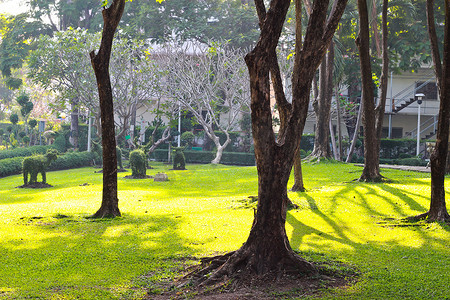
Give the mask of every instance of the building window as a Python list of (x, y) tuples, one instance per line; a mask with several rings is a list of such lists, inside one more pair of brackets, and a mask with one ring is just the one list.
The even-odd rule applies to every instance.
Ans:
[(419, 93), (423, 93), (425, 96), (425, 100), (437, 100), (438, 98), (438, 92), (437, 87), (435, 82), (429, 82), (425, 84), (425, 82), (416, 82), (416, 94)]

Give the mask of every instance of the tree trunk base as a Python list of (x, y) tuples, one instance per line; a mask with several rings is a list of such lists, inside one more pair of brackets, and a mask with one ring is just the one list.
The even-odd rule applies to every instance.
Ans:
[(377, 183), (380, 182), (384, 182), (384, 178), (385, 179), (382, 175), (377, 172), (370, 174), (367, 172), (363, 172), (361, 176), (358, 180), (360, 182), (373, 182)]
[(302, 184), (294, 183), (294, 184), (290, 190), (290, 191), (295, 192), (305, 192), (306, 190)]
[(120, 217), (121, 215), (120, 211), (118, 207), (106, 207), (102, 206), (95, 214), (90, 217), (93, 218), (111, 218)]
[(281, 253), (279, 251), (271, 252), (269, 256), (264, 256), (262, 251), (255, 246), (247, 246), (245, 243), (239, 250), (228, 253), (224, 255), (201, 259), (201, 265), (187, 276), (192, 277), (195, 283), (202, 286), (216, 285), (221, 282), (227, 282), (233, 278), (233, 283), (237, 286), (241, 284), (250, 285), (254, 282), (262, 281), (266, 282), (275, 281), (286, 275), (303, 277), (307, 275), (318, 275), (318, 269), (311, 263), (305, 260), (296, 254), (291, 250), (286, 250)]

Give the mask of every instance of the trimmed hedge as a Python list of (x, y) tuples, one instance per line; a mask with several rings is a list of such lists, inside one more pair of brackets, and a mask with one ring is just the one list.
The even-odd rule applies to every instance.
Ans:
[(34, 154), (45, 154), (49, 148), (54, 148), (51, 146), (46, 145), (46, 146), (37, 145), (35, 146), (21, 148), (17, 148), (10, 150), (4, 150), (0, 151), (0, 160), (17, 157), (25, 157), (30, 156)]
[[(221, 160), (221, 164), (237, 165), (248, 166), (255, 166), (255, 160), (254, 153), (234, 152), (224, 152)], [(209, 164), (215, 157), (215, 151), (184, 151), (185, 158), (187, 163), (204, 163)], [(167, 161), (168, 155), (168, 150), (160, 149), (156, 149), (150, 157), (158, 161)]]
[[(58, 157), (56, 161), (52, 162), (48, 168), (48, 171), (69, 169), (83, 167), (92, 165), (93, 159), (98, 159), (97, 155), (92, 152), (74, 152), (70, 153), (67, 153)], [(22, 164), (24, 157), (16, 157), (12, 158), (4, 159), (0, 161), (0, 177), (4, 177), (21, 173), (22, 169)]]
[(22, 169), (22, 163), (24, 158), (22, 157), (13, 157), (15, 158), (10, 158), (2, 159), (0, 162), (0, 178), (21, 173)]

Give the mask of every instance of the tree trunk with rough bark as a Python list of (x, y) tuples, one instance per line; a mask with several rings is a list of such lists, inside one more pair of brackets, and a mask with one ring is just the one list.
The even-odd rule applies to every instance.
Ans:
[(299, 151), (295, 154), (294, 161), (294, 184), (291, 189), (291, 191), (296, 192), (303, 192), (306, 190), (304, 186), (302, 172), (302, 166), (301, 157)]
[(316, 119), (314, 147), (308, 159), (315, 159), (319, 160), (322, 158), (331, 158), (332, 154), (330, 144), (329, 126), (331, 109), (332, 91), (333, 85), (332, 80), (333, 76), (334, 50), (333, 43), (331, 43), (327, 54), (320, 66), (319, 83), (320, 84), (319, 91), (319, 96), (313, 103)]
[(263, 0), (256, 0), (255, 3), (261, 24), (261, 35), (256, 47), (245, 57), (250, 76), (252, 128), (258, 176), (258, 202), (255, 218), (248, 238), (244, 245), (235, 252), (222, 256), (224, 263), (211, 262), (200, 274), (211, 274), (200, 279), (207, 283), (212, 283), (218, 280), (238, 276), (242, 278), (257, 276), (276, 276), (291, 272), (307, 274), (317, 273), (316, 268), (293, 252), (289, 244), (285, 229), (287, 202), (287, 185), (294, 158), (306, 120), (312, 80), (316, 70), (325, 54), (346, 5), (346, 0), (338, 0), (334, 5), (327, 19), (328, 0), (318, 0), (314, 3), (303, 45), (296, 45), (296, 52), (293, 76), (293, 100), (291, 105), (282, 97), (276, 96), (278, 107), (284, 107), (285, 122), (276, 139), (273, 131), (269, 72), (274, 76), (273, 69), (276, 56), (275, 52), (287, 12), (290, 4), (290, 0), (272, 0), (267, 12)]
[(389, 63), (388, 52), (388, 28), (387, 24), (388, 4), (388, 0), (383, 0), (382, 17), (382, 43), (381, 47), (382, 51), (382, 72), (380, 80), (380, 99), (378, 104), (375, 110), (375, 134), (376, 132), (375, 147), (376, 145), (375, 153), (378, 157), (376, 159), (379, 165), (380, 155), (380, 150), (382, 129), (383, 121), (385, 113), (386, 99), (387, 95)]
[(118, 205), (117, 186), (117, 166), (116, 145), (114, 119), (113, 100), (109, 70), (109, 65), (112, 46), (114, 35), (121, 18), (125, 4), (125, 0), (114, 0), (110, 6), (102, 11), (104, 25), (100, 47), (98, 53), (90, 52), (91, 61), (96, 77), (100, 103), (103, 155), (103, 190), (101, 208), (92, 216), (95, 218), (116, 217), (121, 215)]
[(362, 82), (362, 92), (363, 96), (362, 101), (364, 103), (363, 108), (363, 113), (362, 117), (364, 132), (364, 168), (361, 176), (358, 180), (369, 182), (376, 182), (381, 180), (382, 178), (379, 171), (379, 165), (378, 156), (376, 152), (376, 148), (375, 141), (376, 137), (375, 128), (375, 118), (374, 113), (375, 109), (374, 100), (374, 84), (372, 80), (372, 72), (370, 58), (370, 39), (369, 32), (368, 9), (366, 0), (358, 0), (359, 23), (360, 27), (358, 36), (356, 40), (360, 55), (360, 63)]
[(428, 221), (450, 221), (450, 216), (446, 208), (444, 178), (445, 180), (445, 171), (448, 152), (450, 108), (450, 2), (445, 0), (445, 29), (444, 40), (443, 65), (439, 54), (436, 31), (434, 25), (434, 17), (433, 0), (427, 0), (427, 18), (432, 49), (433, 59), (440, 96), (440, 106), (435, 148), (430, 158), (431, 166), (431, 197), (430, 208), (428, 212), (421, 216), (426, 217)]

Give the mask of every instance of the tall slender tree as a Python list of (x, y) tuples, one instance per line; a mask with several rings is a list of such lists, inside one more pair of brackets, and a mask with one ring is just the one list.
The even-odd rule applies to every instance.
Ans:
[(114, 0), (108, 8), (104, 8), (102, 12), (104, 24), (100, 47), (97, 53), (94, 51), (90, 52), (91, 61), (96, 77), (100, 103), (103, 155), (103, 190), (101, 208), (92, 216), (96, 218), (113, 217), (121, 215), (118, 205), (117, 186), (117, 162), (114, 117), (113, 100), (109, 70), (109, 65), (114, 35), (121, 18), (125, 5), (125, 0)]
[(374, 84), (372, 78), (372, 71), (370, 53), (370, 42), (369, 19), (367, 0), (358, 0), (359, 24), (360, 27), (358, 36), (356, 40), (360, 55), (360, 66), (362, 82), (362, 96), (363, 108), (362, 117), (364, 132), (364, 168), (359, 181), (380, 181), (382, 177), (379, 170), (378, 156), (376, 152), (375, 141), (376, 141), (375, 124), (375, 117), (374, 113), (375, 109), (374, 100)]
[(418, 218), (426, 218), (430, 221), (450, 221), (450, 216), (446, 208), (444, 178), (445, 179), (446, 164), (448, 152), (450, 118), (450, 1), (445, 0), (445, 25), (443, 57), (443, 61), (441, 64), (441, 59), (439, 51), (439, 45), (435, 27), (434, 4), (434, 0), (427, 0), (427, 18), (428, 28), (432, 51), (433, 60), (440, 98), (440, 106), (435, 148), (430, 158), (431, 164), (431, 199), (429, 211), (423, 214), (418, 216)]
[(280, 113), (281, 128), (276, 138), (272, 123), (271, 97), (269, 72), (273, 77), (278, 77), (277, 70), (276, 48), (291, 0), (272, 0), (267, 11), (263, 0), (256, 0), (255, 2), (260, 22), (261, 32), (258, 42), (254, 49), (245, 56), (250, 76), (252, 129), (258, 176), (258, 203), (255, 218), (248, 238), (244, 245), (236, 251), (214, 259), (210, 265), (204, 269), (202, 273), (214, 272), (208, 277), (207, 282), (211, 282), (227, 276), (253, 276), (274, 274), (278, 275), (287, 270), (294, 270), (304, 273), (317, 273), (313, 265), (294, 253), (289, 244), (285, 229), (287, 202), (287, 184), (293, 164), (294, 154), (299, 146), (300, 137), (305, 125), (313, 77), (330, 43), (346, 5), (346, 0), (336, 0), (328, 17), (327, 15), (329, 0), (315, 0), (314, 2), (303, 44), (300, 31), (296, 33), (295, 62), (292, 78), (292, 103), (287, 102), (280, 86), (274, 86), (276, 100)]

